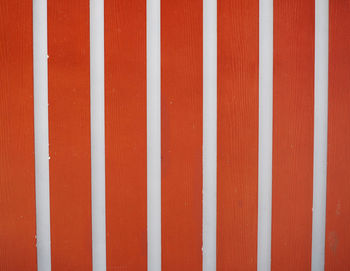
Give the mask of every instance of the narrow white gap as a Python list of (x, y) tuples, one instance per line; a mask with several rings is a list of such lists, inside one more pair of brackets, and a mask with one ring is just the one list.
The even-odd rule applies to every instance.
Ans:
[(90, 0), (90, 86), (91, 130), (91, 190), (92, 212), (92, 258), (94, 271), (106, 271), (106, 226), (105, 203), (105, 153), (104, 100), (104, 0)]
[(34, 125), (35, 147), (35, 179), (36, 201), (36, 234), (37, 256), (37, 267), (38, 271), (46, 271), (51, 270), (50, 226), (50, 196), (49, 173), (49, 151), (48, 128), (48, 68), (47, 37), (47, 0), (33, 0), (33, 54), (34, 110)]
[(161, 80), (160, 75), (160, 57), (161, 53), (160, 42), (160, 0), (147, 0), (147, 10), (146, 14), (147, 18), (146, 22), (147, 26), (147, 241), (148, 271), (161, 271), (161, 129), (161, 99), (160, 84)]
[(216, 230), (217, 184), (217, 94), (217, 0), (203, 0), (203, 271), (216, 271)]
[(329, 5), (328, 0), (315, 0), (315, 63), (314, 86), (314, 153), (313, 176), (313, 200), (312, 245), (312, 271), (324, 271), (325, 237), (326, 209), (326, 194), (327, 172), (327, 146), (328, 92), (328, 23)]
[(259, 0), (259, 133), (258, 178), (258, 244), (257, 271), (269, 271), (271, 268), (271, 230), (272, 196), (272, 145), (273, 109), (273, 0)]

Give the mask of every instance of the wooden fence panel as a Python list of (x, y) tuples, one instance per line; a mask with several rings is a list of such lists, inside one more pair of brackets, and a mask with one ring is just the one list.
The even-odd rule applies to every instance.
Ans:
[(123, 0), (119, 1), (105, 0), (105, 120), (106, 142), (106, 216), (107, 270), (131, 270), (138, 271), (147, 270), (147, 164), (146, 111), (146, 0)]
[(32, 1), (26, 0), (0, 1), (0, 61), (1, 65), (0, 72), (0, 270), (12, 271), (23, 270), (36, 270), (35, 205), (34, 151), (33, 82), (33, 44)]
[(350, 2), (346, 1), (342, 1), (330, 0), (329, 25), (329, 97), (328, 134), (328, 156), (327, 179), (327, 201), (326, 224), (326, 234), (325, 271), (342, 270), (350, 270), (350, 203), (350, 52), (350, 21), (349, 17), (350, 7)]
[(74, 1), (66, 0), (60, 1), (48, 0), (48, 86), (49, 120), (50, 183), (51, 227), (51, 248), (52, 270), (82, 270), (87, 271), (92, 269), (91, 212), (91, 197), (90, 158), (90, 110), (89, 41), (89, 0)]
[(313, 150), (314, 74), (314, 30), (315, 18), (314, 1), (310, 0), (290, 1), (276, 0), (274, 4), (274, 41), (273, 118), (273, 149), (272, 182), (272, 225), (271, 248), (271, 270), (306, 270), (311, 269), (312, 200), (313, 178)]
[(272, 270), (309, 270), (311, 266), (312, 210), (313, 176), (313, 139), (314, 85), (314, 28), (315, 20), (314, 1), (310, 0), (291, 1), (277, 0), (274, 3), (274, 39), (273, 124), (272, 207), (271, 267)]
[(258, 168), (258, 96), (259, 52), (259, 23), (258, 19), (259, 9), (257, 0), (242, 1), (238, 0), (218, 0), (218, 83), (217, 158), (217, 270), (256, 270), (257, 256)]
[(202, 0), (184, 0), (175, 1), (166, 0), (161, 2), (161, 130), (162, 208), (162, 270), (166, 271), (177, 270), (187, 270), (200, 271), (202, 266), (202, 102), (203, 98), (202, 85)]

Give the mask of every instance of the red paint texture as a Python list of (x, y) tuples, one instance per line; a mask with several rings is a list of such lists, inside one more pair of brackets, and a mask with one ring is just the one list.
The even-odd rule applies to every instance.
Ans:
[(314, 12), (315, 6), (313, 0), (276, 0), (274, 4), (274, 66), (273, 77), (273, 154), (272, 211), (271, 270), (310, 270), (311, 264), (313, 178), (313, 144), (314, 80), (314, 25), (315, 17)]
[(1, 65), (0, 72), (0, 217), (0, 270), (12, 271), (23, 270), (36, 270), (35, 207), (34, 130), (33, 83), (33, 62), (32, 1), (24, 0), (0, 1), (0, 61)]
[(147, 139), (146, 110), (146, 0), (105, 0), (105, 109), (106, 161), (106, 215), (107, 245), (107, 270), (147, 271)]
[(217, 169), (217, 270), (256, 270), (257, 258), (258, 165), (258, 108), (259, 28), (259, 0), (218, 0), (218, 91)]
[(203, 98), (202, 83), (202, 0), (182, 0), (176, 1), (166, 0), (161, 3), (161, 107), (161, 114), (162, 196), (162, 271), (181, 270), (197, 271), (202, 270), (202, 124), (202, 102)]
[(328, 105), (329, 103), (328, 119), (328, 156), (327, 179), (326, 243), (325, 250), (325, 270), (350, 270), (350, 232), (349, 228), (350, 222), (350, 112), (350, 56), (349, 52), (350, 44), (350, 21), (349, 17), (350, 9), (350, 1), (342, 1), (330, 0), (329, 5), (329, 96)]
[(56, 1), (48, 0), (48, 70), (49, 128), (50, 178), (51, 224), (51, 248), (52, 270), (82, 270), (87, 271), (92, 269), (91, 222), (90, 134), (90, 103), (89, 70), (89, 0), (83, 0), (72, 1), (66, 0)]

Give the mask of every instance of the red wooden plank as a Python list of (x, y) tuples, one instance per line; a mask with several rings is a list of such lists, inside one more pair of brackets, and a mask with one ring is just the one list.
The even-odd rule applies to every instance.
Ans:
[(272, 209), (272, 242), (271, 246), (272, 260), (271, 264), (272, 270), (309, 270), (311, 266), (312, 210), (313, 176), (313, 114), (314, 108), (313, 104), (314, 94), (314, 0), (276, 0), (274, 4), (274, 61), (273, 132), (273, 166)]
[(48, 50), (49, 118), (50, 184), (51, 218), (51, 228), (52, 270), (91, 270), (92, 263), (91, 232), (91, 206), (90, 153), (90, 121), (89, 56), (89, 0), (83, 0), (74, 1), (64, 0), (60, 1), (48, 0)]
[(258, 99), (259, 21), (258, 17), (259, 11), (259, 0), (219, 0), (218, 5), (218, 110), (217, 155), (217, 270), (256, 270), (257, 258), (257, 212), (258, 204), (257, 200), (258, 190)]
[(23, 270), (36, 270), (35, 208), (34, 148), (33, 74), (32, 7), (32, 1), (12, 0), (10, 1), (1, 1), (0, 6), (0, 102), (0, 210), (1, 217), (0, 222), (0, 270), (12, 271)]
[(202, 80), (202, 0), (182, 0), (176, 1), (166, 0), (161, 2), (161, 97), (161, 118), (162, 188), (162, 270), (166, 271), (175, 270), (189, 270), (198, 271), (202, 269), (202, 143), (202, 101), (203, 97)]
[(105, 119), (106, 147), (106, 202), (107, 254), (107, 270), (132, 270), (136, 271), (147, 270), (147, 147), (146, 104), (146, 0), (105, 0)]
[(350, 147), (350, 58), (349, 50), (350, 46), (350, 21), (349, 17), (350, 9), (350, 3), (347, 1), (339, 1), (331, 0), (329, 4), (329, 75), (329, 106), (328, 129), (328, 146), (327, 191), (326, 232), (325, 270), (350, 270), (350, 233), (349, 229), (350, 221)]

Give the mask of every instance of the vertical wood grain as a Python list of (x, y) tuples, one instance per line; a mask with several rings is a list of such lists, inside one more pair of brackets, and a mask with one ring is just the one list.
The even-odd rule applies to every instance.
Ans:
[(138, 271), (147, 270), (147, 153), (146, 122), (146, 0), (123, 0), (119, 1), (105, 0), (105, 103), (106, 159), (106, 184), (107, 270), (131, 270)]
[(218, 189), (217, 202), (217, 270), (256, 270), (257, 252), (257, 225), (258, 161), (258, 101), (259, 19), (259, 2), (255, 0), (218, 0), (218, 128), (217, 151), (217, 185)]
[(350, 7), (350, 1), (342, 1), (330, 0), (329, 5), (329, 88), (328, 143), (327, 191), (326, 230), (325, 265), (325, 270), (350, 270), (350, 260), (349, 256), (350, 246), (350, 233), (349, 229), (350, 219), (350, 145), (350, 58), (349, 50), (350, 46), (350, 21), (349, 17)]
[(32, 1), (26, 0), (9, 0), (0, 2), (0, 61), (1, 65), (0, 72), (0, 217), (0, 270), (12, 271), (23, 270), (36, 270), (37, 266), (36, 259), (35, 216), (35, 190), (34, 167), (34, 124), (33, 91), (33, 74)]
[(313, 175), (313, 144), (314, 58), (314, 0), (275, 0), (274, 5), (274, 77), (273, 82), (274, 86), (273, 107), (273, 154), (272, 211), (271, 270), (309, 270), (311, 266), (312, 210)]
[(161, 113), (162, 197), (162, 271), (179, 270), (201, 271), (202, 267), (202, 102), (203, 98), (202, 83), (202, 0), (181, 0), (177, 1), (163, 0), (161, 5)]
[(51, 228), (52, 270), (91, 270), (92, 263), (91, 246), (91, 205), (90, 152), (90, 109), (89, 66), (89, 0), (72, 1), (66, 0), (60, 1), (48, 0), (48, 76), (49, 124), (50, 178), (51, 222)]

